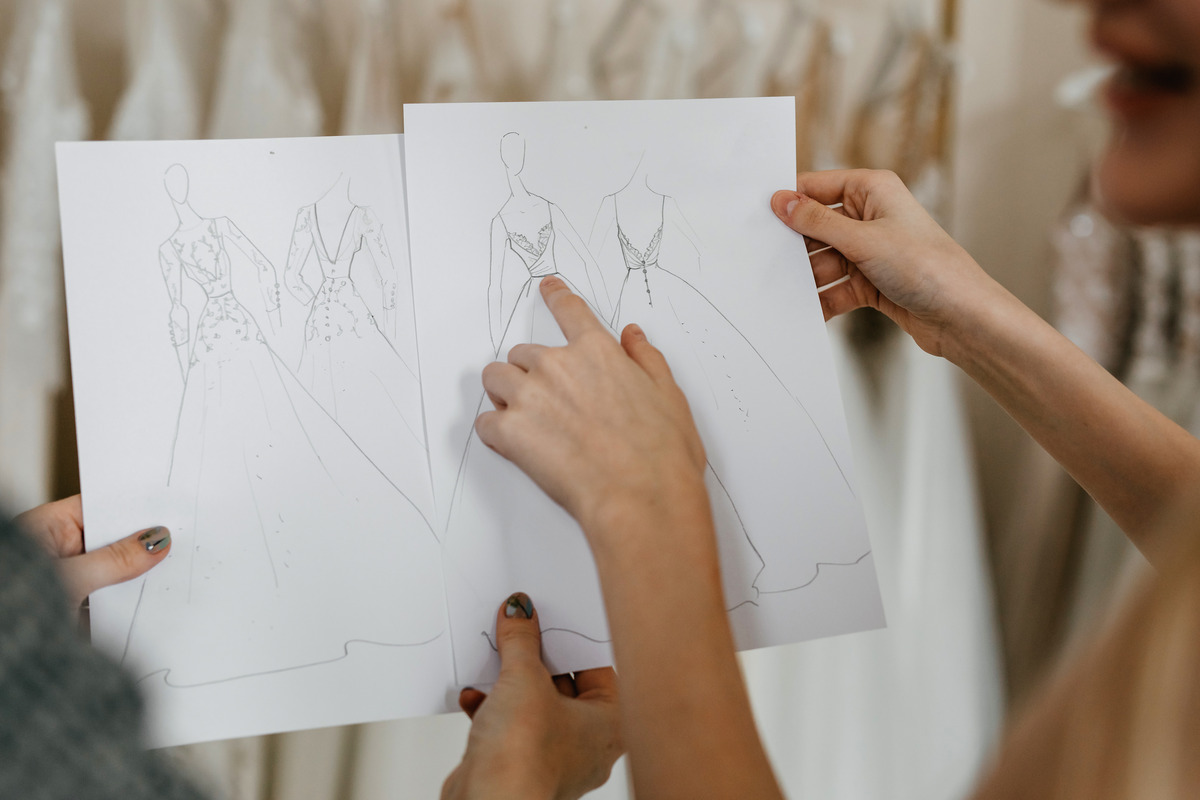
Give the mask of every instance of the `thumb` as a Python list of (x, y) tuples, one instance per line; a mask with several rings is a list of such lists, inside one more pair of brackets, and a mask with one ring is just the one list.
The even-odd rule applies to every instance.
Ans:
[(143, 574), (164, 559), (170, 550), (171, 538), (167, 528), (158, 526), (128, 536), (112, 544), (93, 551), (59, 560), (58, 567), (73, 607), (81, 604), (84, 598), (99, 589), (133, 579)]
[(536, 611), (530, 598), (521, 591), (510, 596), (500, 607), (497, 617), (497, 645), (501, 662), (501, 677), (510, 672), (533, 670), (546, 671), (541, 659), (541, 633)]
[(857, 245), (867, 230), (862, 221), (852, 219), (804, 194), (792, 191), (780, 191), (773, 196), (771, 204), (777, 216), (796, 232), (817, 241), (831, 246), (853, 261), (858, 260), (849, 252), (859, 249)]

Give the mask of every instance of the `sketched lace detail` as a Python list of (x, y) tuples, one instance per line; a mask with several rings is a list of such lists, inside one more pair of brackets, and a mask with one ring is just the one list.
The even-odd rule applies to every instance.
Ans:
[(645, 267), (657, 263), (658, 249), (664, 228), (660, 225), (651, 240), (644, 253), (632, 244), (622, 229), (617, 229), (619, 240), (630, 262), (635, 262), (632, 267)]
[(550, 238), (552, 230), (552, 223), (548, 223), (539, 230), (538, 237), (538, 242), (536, 246), (531, 243), (527, 237), (520, 233), (516, 232), (509, 232), (510, 239), (527, 252), (536, 258), (544, 254)]

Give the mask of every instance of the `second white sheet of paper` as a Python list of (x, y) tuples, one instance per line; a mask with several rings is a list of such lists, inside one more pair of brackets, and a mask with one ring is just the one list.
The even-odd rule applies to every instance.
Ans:
[(539, 609), (547, 664), (556, 674), (610, 663), (611, 655), (599, 586), (586, 541), (575, 523), (518, 470), (478, 442), (471, 425), (484, 404), (480, 368), (519, 342), (564, 343), (536, 288), (540, 277), (559, 273), (615, 332), (635, 321), (664, 353), (687, 396), (708, 450), (707, 483), (718, 526), (726, 602), (739, 648), (744, 649), (880, 627), (883, 615), (829, 344), (802, 240), (777, 221), (767, 205), (773, 191), (793, 184), (795, 174), (793, 104), (791, 98), (716, 101), (410, 106), (406, 108), (407, 181), (417, 317), (438, 532), (441, 537), (458, 684), (483, 684), (495, 679), (494, 615), (497, 604), (511, 591), (527, 591)]

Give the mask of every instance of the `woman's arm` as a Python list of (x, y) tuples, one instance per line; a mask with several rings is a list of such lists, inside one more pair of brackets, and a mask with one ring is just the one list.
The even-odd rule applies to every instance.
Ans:
[(687, 404), (663, 358), (635, 325), (626, 328), (619, 343), (560, 279), (550, 277), (541, 282), (542, 295), (569, 342), (563, 349), (526, 344), (512, 348), (507, 362), (487, 366), (483, 384), (497, 410), (480, 415), (475, 426), (482, 441), (522, 468), (579, 522), (595, 554), (622, 683), (620, 705), (623, 735), (638, 796), (660, 798), (777, 798), (781, 796), (757, 734), (736, 658), (722, 598), (716, 538), (704, 482), (705, 454)]
[[(1087, 490), (1153, 562), (1161, 553), (1158, 518), (1188, 490), (1200, 484), (1200, 441), (1139, 398), (991, 278), (931, 219), (894, 174), (859, 170), (799, 175), (797, 192), (779, 191), (771, 202), (776, 214), (799, 234), (834, 248), (811, 259), (818, 287), (846, 279), (820, 296), (826, 319), (863, 306), (875, 308), (896, 321), (925, 351), (948, 358), (976, 381)], [(833, 211), (824, 204), (839, 204), (843, 207)]]

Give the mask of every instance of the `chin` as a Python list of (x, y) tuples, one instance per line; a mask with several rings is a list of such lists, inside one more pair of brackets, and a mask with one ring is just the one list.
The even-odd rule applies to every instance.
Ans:
[(1200, 135), (1186, 147), (1174, 147), (1162, 142), (1139, 142), (1135, 137), (1118, 133), (1096, 166), (1095, 175), (1096, 194), (1105, 213), (1117, 222), (1146, 226), (1200, 227)]

